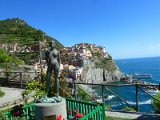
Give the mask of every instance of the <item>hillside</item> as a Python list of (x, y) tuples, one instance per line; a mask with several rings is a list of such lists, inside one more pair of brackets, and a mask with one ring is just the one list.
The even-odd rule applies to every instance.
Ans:
[(56, 41), (56, 45), (57, 43), (58, 48), (64, 46), (55, 39), (47, 35), (42, 31), (34, 28), (29, 25), (24, 21), (19, 19), (20, 18), (13, 18), (11, 19), (1, 20), (0, 23), (0, 44), (6, 43), (9, 44), (13, 43), (17, 43), (21, 46), (27, 45), (25, 46), (30, 46), (34, 44), (38, 44), (39, 41), (47, 41), (52, 40)]
[(26, 21), (21, 20), (18, 18), (13, 18), (11, 19), (1, 20), (0, 23), (0, 48), (4, 49), (5, 51), (14, 55), (21, 59), (27, 64), (32, 64), (31, 61), (33, 61), (38, 58), (39, 54), (39, 42), (40, 40), (43, 44), (43, 47), (46, 47), (48, 42), (49, 41), (54, 40), (58, 49), (64, 46), (55, 39), (47, 35), (42, 31), (32, 27), (25, 22)]

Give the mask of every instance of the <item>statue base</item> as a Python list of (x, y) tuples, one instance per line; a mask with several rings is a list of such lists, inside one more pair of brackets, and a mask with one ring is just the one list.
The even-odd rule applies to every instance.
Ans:
[(35, 120), (56, 120), (56, 118), (61, 117), (62, 119), (63, 120), (67, 120), (67, 113), (66, 106), (66, 102), (64, 98), (61, 98), (61, 102), (55, 103), (37, 103), (33, 104), (35, 105)]

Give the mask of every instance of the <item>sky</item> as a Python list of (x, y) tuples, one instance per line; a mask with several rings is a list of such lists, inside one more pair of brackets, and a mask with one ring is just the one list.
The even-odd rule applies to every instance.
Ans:
[(105, 47), (110, 55), (115, 59), (132, 58), (149, 57), (160, 56), (160, 0), (0, 0), (0, 21), (9, 18), (13, 18), (17, 17), (25, 21), (30, 25), (35, 28), (39, 29), (43, 31), (47, 34), (56, 39), (65, 46), (73, 46), (74, 44), (85, 43), (89, 43), (94, 44)]

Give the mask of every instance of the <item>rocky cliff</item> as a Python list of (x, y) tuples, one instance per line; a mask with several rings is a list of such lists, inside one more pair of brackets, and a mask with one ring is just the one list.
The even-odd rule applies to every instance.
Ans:
[[(101, 66), (97, 66), (95, 61), (93, 62), (94, 61), (83, 62), (85, 63), (83, 67), (83, 71), (81, 76), (81, 80), (84, 82), (89, 83), (97, 83), (95, 84), (105, 83), (119, 81), (121, 77), (121, 73), (119, 69), (116, 65), (113, 60), (110, 60), (110, 61), (108, 68), (106, 68), (103, 66), (99, 67)], [(110, 69), (109, 67), (112, 66), (114, 66), (114, 69)]]

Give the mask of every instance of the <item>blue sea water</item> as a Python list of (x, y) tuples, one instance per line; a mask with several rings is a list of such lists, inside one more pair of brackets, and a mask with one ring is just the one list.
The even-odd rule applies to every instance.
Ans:
[[(141, 80), (149, 83), (158, 84), (160, 83), (160, 57), (154, 57), (150, 58), (145, 58), (127, 59), (123, 59), (115, 60), (115, 61), (121, 72), (126, 74), (145, 73), (152, 74), (152, 78), (150, 79), (141, 79)], [(135, 107), (136, 107), (136, 90), (135, 86), (130, 86), (126, 87), (107, 87), (110, 89), (115, 93), (125, 100), (131, 105)], [(139, 89), (138, 99), (139, 103), (139, 112), (150, 112), (154, 113), (155, 111), (155, 110), (151, 103), (152, 99), (146, 94)], [(125, 106), (127, 104), (125, 104), (118, 99), (112, 94), (109, 91), (105, 90), (104, 89), (104, 94), (107, 95), (109, 95), (109, 99), (106, 99), (105, 101), (106, 105), (110, 105), (113, 110), (122, 110)], [(101, 88), (98, 89), (98, 94), (101, 95)], [(114, 84), (123, 84), (120, 82), (118, 82)], [(151, 95), (153, 93), (155, 93), (151, 91)]]
[[(140, 79), (143, 81), (155, 84), (160, 84), (160, 57), (150, 57), (148, 58), (141, 58), (129, 59), (125, 59), (115, 60), (115, 61), (117, 65), (121, 71), (121, 72), (127, 74), (144, 73), (152, 74), (152, 78), (150, 79)], [(142, 112), (156, 112), (151, 104), (151, 100), (153, 100), (147, 95), (139, 90), (140, 91), (139, 94), (139, 111)], [(132, 104), (135, 105), (135, 88), (133, 88), (127, 87), (129, 88), (124, 88), (124, 91), (128, 91), (123, 94), (123, 92), (121, 93), (123, 97), (128, 99), (127, 101)]]
[(125, 59), (115, 60), (115, 61), (117, 65), (120, 69), (122, 73), (134, 74), (137, 73), (148, 73), (152, 74), (152, 79), (144, 80), (151, 83), (154, 83), (159, 84), (160, 82), (160, 57), (151, 57), (149, 58), (141, 58), (129, 59)]

